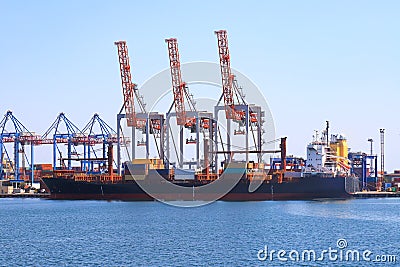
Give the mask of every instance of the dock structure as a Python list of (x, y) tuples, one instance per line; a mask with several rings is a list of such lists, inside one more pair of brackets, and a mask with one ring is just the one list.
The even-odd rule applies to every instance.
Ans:
[(50, 197), (50, 193), (17, 193), (13, 194), (0, 194), (0, 198), (48, 198)]
[(389, 198), (400, 197), (400, 192), (392, 192), (374, 191), (368, 191), (364, 192), (356, 192), (352, 193), (352, 196), (356, 198)]

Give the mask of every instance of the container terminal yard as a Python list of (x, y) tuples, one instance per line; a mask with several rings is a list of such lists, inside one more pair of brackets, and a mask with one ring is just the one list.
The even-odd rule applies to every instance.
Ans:
[[(384, 171), (384, 129), (380, 129), (381, 154), (379, 163), (378, 156), (372, 152), (372, 139), (367, 140), (371, 143), (371, 152), (349, 152), (347, 140), (343, 135), (330, 133), (328, 120), (324, 131), (316, 132), (306, 148), (306, 159), (286, 154), (286, 137), (273, 140), (264, 140), (265, 111), (261, 105), (247, 102), (243, 91), (231, 70), (227, 31), (215, 31), (218, 46), (216, 50), (221, 72), (221, 95), (213, 110), (202, 110), (198, 108), (181, 72), (177, 38), (165, 39), (169, 62), (173, 100), (168, 111), (164, 113), (148, 110), (139, 86), (133, 83), (127, 45), (125, 41), (115, 41), (124, 102), (116, 118), (117, 125), (115, 130), (97, 114), (93, 115), (83, 127), (76, 126), (64, 113), (60, 113), (42, 136), (28, 129), (11, 111), (7, 111), (0, 123), (0, 196), (5, 197), (49, 197), (59, 199), (102, 199), (147, 200), (152, 199), (137, 185), (154, 171), (172, 184), (193, 188), (193, 201), (195, 198), (195, 187), (200, 187), (221, 179), (224, 174), (235, 173), (241, 175), (239, 183), (221, 199), (228, 200), (263, 200), (368, 197), (397, 197), (400, 184), (400, 171), (389, 174)], [(53, 148), (48, 164), (35, 164), (35, 148), (48, 145)], [(260, 187), (251, 194), (247, 192), (250, 184), (258, 181)], [(195, 153), (189, 161), (185, 155), (189, 146)], [(275, 142), (278, 149), (266, 149), (265, 143)], [(160, 190), (157, 194), (168, 200), (169, 194)], [(146, 157), (138, 158), (137, 149), (143, 150)], [(123, 161), (121, 154), (127, 153), (129, 161)], [(128, 126), (129, 132), (123, 130), (123, 122)], [(158, 157), (149, 157), (155, 150)]]

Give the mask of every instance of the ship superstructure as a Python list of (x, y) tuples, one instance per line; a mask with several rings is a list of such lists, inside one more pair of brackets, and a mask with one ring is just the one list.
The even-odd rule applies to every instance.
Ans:
[(348, 148), (347, 139), (341, 134), (332, 134), (328, 139), (328, 131), (324, 129), (320, 137), (317, 130), (314, 136), (314, 140), (308, 144), (306, 153), (307, 153), (306, 167), (304, 171), (305, 174), (319, 173), (323, 173), (326, 175), (336, 176), (334, 175), (346, 176), (350, 176), (350, 168), (348, 156)]

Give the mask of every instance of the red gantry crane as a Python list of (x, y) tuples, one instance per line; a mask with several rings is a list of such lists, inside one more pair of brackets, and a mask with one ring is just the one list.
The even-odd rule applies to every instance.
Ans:
[[(175, 113), (177, 124), (181, 128), (185, 127), (191, 131), (189, 132), (195, 134), (195, 138), (191, 137), (186, 139), (186, 144), (195, 145), (195, 158), (191, 161), (183, 161), (183, 148), (184, 144), (183, 139), (183, 131), (180, 131), (179, 138), (179, 154), (172, 136), (179, 167), (182, 168), (184, 164), (190, 167), (193, 165), (200, 167), (200, 133), (203, 132), (203, 139), (205, 143), (209, 141), (207, 137), (211, 130), (210, 124), (212, 117), (212, 113), (204, 111), (199, 111), (196, 109), (195, 102), (187, 87), (186, 83), (182, 81), (180, 59), (177, 40), (176, 38), (170, 38), (165, 40), (168, 46), (172, 84), (172, 88), (174, 100), (167, 114), (166, 146), (164, 147), (169, 148), (170, 133), (169, 120), (173, 106), (175, 106)], [(169, 149), (166, 148), (167, 158), (169, 158)]]
[(180, 61), (178, 47), (177, 38), (171, 38), (165, 40), (168, 45), (168, 49), (170, 62), (170, 67), (172, 82), (172, 86), (174, 98), (174, 102), (176, 113), (177, 124), (185, 127), (186, 128), (194, 128), (196, 124), (196, 118), (187, 118), (186, 113), (184, 99), (186, 97), (188, 101), (189, 107), (190, 109), (195, 110), (194, 102), (191, 97), (186, 87), (186, 83), (182, 81), (180, 65)]
[(134, 127), (138, 129), (144, 129), (146, 122), (146, 120), (141, 120), (136, 118), (135, 108), (134, 103), (134, 95), (136, 95), (137, 100), (141, 109), (144, 114), (145, 112), (145, 106), (137, 92), (137, 85), (132, 82), (127, 43), (126, 45), (126, 41), (118, 41), (114, 43), (118, 48), (118, 54), (119, 58), (121, 79), (124, 97), (124, 102), (127, 124), (130, 127)]
[[(121, 79), (124, 97), (125, 116), (128, 126), (137, 129), (146, 135), (146, 140), (137, 141), (137, 146), (142, 146), (146, 148), (146, 158), (148, 158), (150, 153), (149, 140), (149, 135), (152, 134), (154, 138), (158, 153), (162, 159), (163, 157), (163, 151), (159, 149), (157, 142), (157, 138), (159, 138), (161, 143), (163, 143), (163, 139), (162, 135), (164, 124), (164, 116), (156, 112), (147, 112), (143, 97), (139, 92), (137, 85), (132, 82), (128, 52), (126, 41), (118, 41), (114, 43), (118, 48), (118, 54), (119, 58)], [(135, 146), (135, 132), (133, 129), (132, 134), (132, 139), (133, 143), (132, 148), (132, 158), (136, 159)], [(118, 152), (117, 165), (118, 163), (118, 174), (120, 170), (120, 152)], [(136, 112), (134, 103), (135, 99), (140, 109), (140, 112)], [(117, 124), (118, 124), (117, 135), (120, 130), (119, 118)], [(120, 151), (120, 145), (118, 144), (117, 150)]]
[(241, 110), (236, 110), (235, 107), (234, 94), (240, 94), (235, 87), (234, 84), (235, 76), (231, 73), (230, 62), (230, 57), (228, 45), (228, 41), (227, 34), (226, 30), (214, 31), (218, 39), (218, 43), (220, 60), (220, 64), (222, 80), (223, 93), (225, 109), (226, 119), (231, 119), (238, 122), (243, 121), (245, 117), (245, 112)]
[[(246, 161), (248, 161), (249, 141), (249, 137), (250, 131), (253, 138), (254, 145), (258, 154), (258, 161), (260, 162), (262, 158), (262, 124), (261, 115), (262, 117), (261, 107), (253, 105), (249, 105), (245, 99), (241, 89), (238, 85), (235, 76), (232, 72), (230, 64), (230, 55), (228, 43), (227, 30), (220, 30), (213, 32), (216, 34), (218, 42), (218, 48), (220, 63), (220, 67), (222, 82), (222, 95), (216, 107), (216, 109), (223, 97), (225, 114), (227, 121), (227, 150), (231, 152), (230, 121), (233, 121), (239, 124), (239, 128), (234, 131), (234, 135), (245, 135), (244, 149), (246, 156)], [(214, 136), (214, 140), (218, 140), (218, 131), (215, 131)], [(214, 162), (218, 162), (217, 153), (215, 156)], [(228, 154), (227, 160), (230, 161), (230, 155)]]

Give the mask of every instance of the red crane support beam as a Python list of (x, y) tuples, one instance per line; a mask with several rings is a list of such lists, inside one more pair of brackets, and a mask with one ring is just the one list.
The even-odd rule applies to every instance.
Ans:
[(132, 83), (130, 68), (128, 52), (128, 48), (125, 41), (119, 41), (114, 43), (118, 48), (118, 52), (120, 67), (120, 71), (123, 91), (124, 97), (124, 102), (125, 110), (127, 121), (127, 125), (130, 127), (136, 127), (137, 125), (135, 110), (134, 105), (134, 89), (136, 85)]

